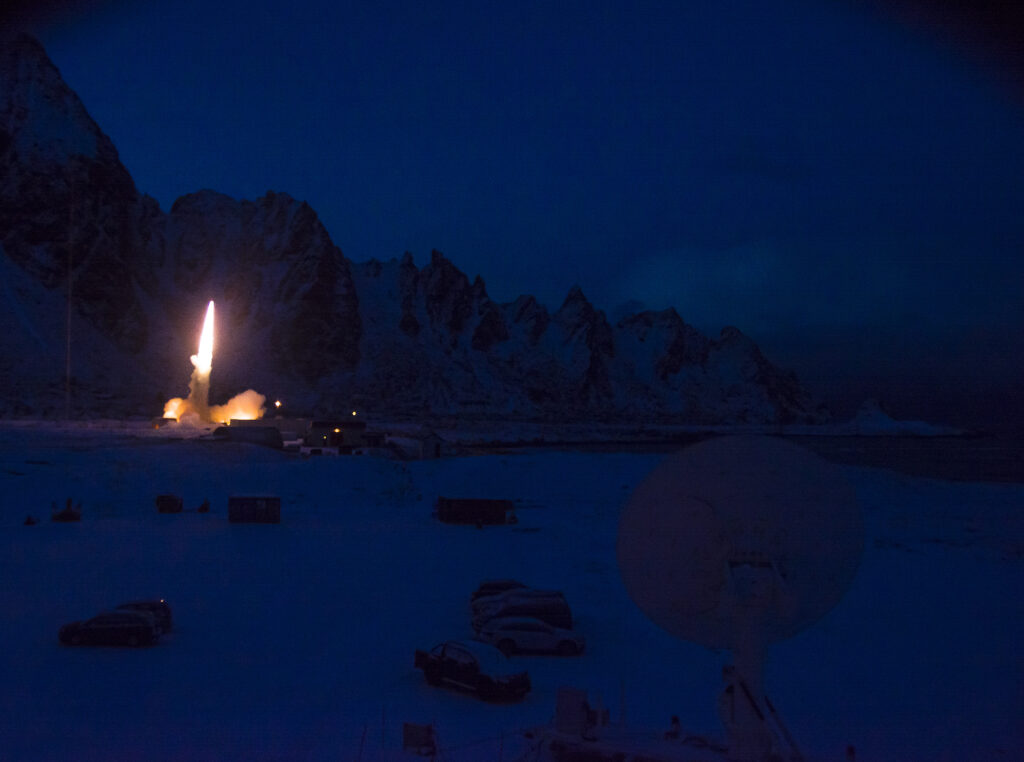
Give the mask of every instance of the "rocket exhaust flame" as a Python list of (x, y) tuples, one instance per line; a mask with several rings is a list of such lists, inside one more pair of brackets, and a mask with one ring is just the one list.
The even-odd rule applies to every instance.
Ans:
[(213, 341), (214, 323), (214, 303), (211, 299), (207, 309), (199, 344), (198, 353), (190, 358), (197, 371), (202, 373), (209, 374), (212, 368)]
[(165, 404), (163, 417), (196, 423), (229, 423), (232, 418), (249, 420), (261, 418), (264, 412), (265, 397), (250, 389), (236, 396), (223, 405), (209, 406), (209, 380), (211, 371), (214, 341), (214, 303), (211, 299), (206, 312), (197, 353), (189, 358), (194, 366), (189, 385), (189, 395), (187, 399), (173, 398)]
[(265, 396), (250, 389), (235, 396), (223, 405), (215, 405), (210, 408), (210, 417), (212, 421), (226, 424), (233, 420), (253, 420), (261, 418), (265, 411)]

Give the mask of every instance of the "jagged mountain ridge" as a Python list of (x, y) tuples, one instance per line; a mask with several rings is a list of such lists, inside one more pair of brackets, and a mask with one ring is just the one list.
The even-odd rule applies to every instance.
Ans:
[(0, 57), (0, 244), (5, 277), (5, 307), (0, 313), (5, 358), (40, 349), (31, 362), (5, 368), (13, 378), (0, 399), (0, 415), (55, 414), (63, 410), (65, 303), (69, 254), (73, 277), (72, 363), (77, 414), (157, 414), (161, 400), (184, 393), (205, 301), (214, 298), (219, 308), (212, 395), (223, 398), (250, 386), (305, 410), (325, 412), (355, 404), (367, 410), (408, 414), (477, 414), (567, 419), (588, 417), (725, 422), (817, 421), (826, 415), (790, 374), (773, 366), (750, 339), (731, 327), (715, 340), (702, 335), (672, 310), (629, 314), (613, 326), (576, 286), (553, 313), (528, 295), (506, 304), (492, 301), (481, 278), (472, 280), (438, 251), (420, 268), (408, 253), (400, 259), (354, 264), (344, 257), (311, 207), (281, 192), (252, 201), (239, 201), (206, 189), (178, 199), (167, 213), (137, 189), (113, 147), (35, 40), (23, 35), (4, 40)]

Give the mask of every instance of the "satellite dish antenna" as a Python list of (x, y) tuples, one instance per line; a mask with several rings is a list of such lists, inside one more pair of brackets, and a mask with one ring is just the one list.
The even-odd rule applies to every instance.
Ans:
[(729, 436), (705, 440), (665, 459), (635, 490), (620, 519), (617, 550), (622, 580), (633, 601), (652, 621), (676, 637), (709, 647), (731, 649), (735, 666), (724, 671), (727, 685), (720, 702), (733, 701), (730, 718), (725, 720), (731, 759), (762, 759), (770, 752), (771, 734), (783, 736), (799, 759), (799, 753), (760, 686), (766, 649), (771, 642), (790, 637), (822, 617), (840, 600), (856, 574), (864, 546), (863, 522), (854, 491), (836, 466), (783, 439), (753, 436)]

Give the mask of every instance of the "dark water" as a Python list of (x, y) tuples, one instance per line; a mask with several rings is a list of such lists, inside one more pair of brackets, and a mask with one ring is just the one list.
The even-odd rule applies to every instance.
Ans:
[[(808, 449), (833, 462), (850, 465), (885, 468), (916, 476), (957, 481), (1002, 482), (1024, 483), (1024, 435), (1015, 434), (944, 437), (868, 436), (785, 436), (788, 440)], [(669, 440), (538, 443), (483, 445), (472, 447), (471, 451), (482, 453), (563, 451), (608, 452), (669, 453), (712, 436), (705, 434), (688, 434), (673, 437)]]
[(917, 476), (958, 481), (1003, 482), (1024, 483), (1024, 436), (978, 436), (974, 437), (790, 437), (791, 441), (801, 445), (832, 461), (846, 464), (886, 468)]

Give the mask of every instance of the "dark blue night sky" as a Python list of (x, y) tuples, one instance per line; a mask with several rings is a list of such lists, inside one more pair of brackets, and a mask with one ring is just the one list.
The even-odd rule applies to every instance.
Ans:
[(177, 196), (206, 187), (246, 199), (277, 189), (310, 202), (346, 255), (357, 261), (413, 253), (421, 264), (436, 247), (470, 275), (481, 274), (499, 301), (528, 291), (555, 308), (574, 282), (611, 315), (628, 299), (656, 308), (674, 305), (686, 320), (711, 333), (735, 323), (840, 410), (875, 394), (897, 415), (960, 422), (1001, 421), (1008, 406), (1024, 421), (1024, 266), (1024, 100), (969, 56), (937, 35), (836, 2), (727, 0), (709, 4), (666, 2), (375, 3), (154, 1), (103, 5), (34, 29), (68, 82), (117, 146), (137, 185), (168, 209)]

